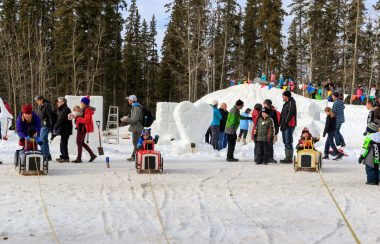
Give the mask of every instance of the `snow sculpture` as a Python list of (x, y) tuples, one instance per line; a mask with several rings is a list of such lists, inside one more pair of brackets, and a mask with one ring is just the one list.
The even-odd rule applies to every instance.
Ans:
[[(10, 119), (13, 119), (12, 113), (11, 115), (6, 108), (2, 99), (0, 97), (0, 111), (1, 111), (0, 115), (1, 131), (1, 135), (4, 137), (7, 130), (7, 125), (9, 130), (10, 126), (11, 128), (12, 122)], [(9, 123), (8, 121), (9, 119)]]
[(175, 120), (173, 114), (174, 110), (178, 104), (178, 103), (159, 102), (157, 104), (156, 119), (153, 125), (152, 126), (153, 133), (156, 134), (160, 135), (159, 145), (166, 144), (164, 143), (169, 143), (172, 139), (176, 139), (175, 140), (180, 138)]

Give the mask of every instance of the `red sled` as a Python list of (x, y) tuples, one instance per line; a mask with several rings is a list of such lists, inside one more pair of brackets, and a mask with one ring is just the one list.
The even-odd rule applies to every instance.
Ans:
[(163, 159), (160, 152), (159, 151), (155, 151), (154, 148), (153, 144), (142, 145), (144, 149), (140, 150), (137, 151), (136, 156), (135, 165), (137, 174), (138, 173), (146, 173), (144, 172), (153, 173), (162, 173), (163, 171)]

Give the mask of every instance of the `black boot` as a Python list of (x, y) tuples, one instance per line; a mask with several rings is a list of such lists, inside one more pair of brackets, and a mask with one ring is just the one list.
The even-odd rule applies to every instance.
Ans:
[(98, 157), (94, 154), (93, 154), (90, 159), (89, 162), (92, 162)]
[(82, 163), (82, 160), (80, 159), (76, 159), (71, 162), (73, 163)]
[(285, 158), (284, 160), (280, 160), (280, 163), (286, 164), (290, 164), (294, 161), (292, 159), (293, 157), (293, 149), (285, 149)]

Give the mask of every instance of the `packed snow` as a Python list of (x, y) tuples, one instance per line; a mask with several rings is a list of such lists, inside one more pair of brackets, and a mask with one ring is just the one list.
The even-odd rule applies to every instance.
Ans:
[[(241, 160), (236, 163), (225, 162), (225, 150), (215, 153), (210, 146), (201, 146), (202, 150), (182, 154), (174, 153), (172, 147), (177, 140), (157, 146), (165, 160), (163, 174), (137, 174), (133, 163), (125, 161), (132, 151), (131, 139), (121, 139), (119, 144), (104, 144), (105, 155), (97, 158), (94, 163), (70, 164), (50, 163), (49, 174), (40, 178), (42, 191), (50, 219), (61, 243), (166, 243), (159, 219), (163, 222), (165, 232), (170, 243), (355, 243), (353, 238), (322, 182), (318, 173), (294, 172), (292, 165), (254, 165), (253, 160), (253, 143), (244, 146), (238, 142), (235, 156)], [(349, 156), (340, 161), (324, 161), (322, 174), (358, 237), (362, 243), (380, 243), (380, 233), (378, 225), (380, 190), (379, 186), (367, 186), (364, 166), (357, 163), (367, 116), (366, 107), (346, 105), (346, 122), (341, 129), (347, 144), (345, 151)], [(13, 154), (17, 147), (17, 137), (11, 130), (8, 141), (0, 141), (0, 151), (4, 164), (0, 166), (0, 243), (54, 243), (54, 239), (44, 213), (39, 193), (38, 176), (20, 176), (13, 168)], [(252, 108), (254, 104), (268, 98), (272, 99), (275, 106), (280, 110), (282, 106), (281, 90), (253, 85), (240, 85), (206, 95), (195, 106), (214, 99), (227, 103), (230, 109), (237, 99), (242, 99), (247, 107)], [(308, 126), (314, 134), (321, 134), (325, 117), (322, 112), (327, 103), (296, 96), (298, 108), (298, 127), (294, 135), (297, 140), (303, 127)], [(275, 144), (275, 159), (281, 159), (284, 155), (281, 139)], [(52, 155), (59, 156), (59, 137), (51, 145)], [(156, 198), (159, 214), (157, 217), (150, 181)], [(324, 140), (315, 144), (319, 150), (323, 150)], [(128, 128), (122, 127), (120, 134), (124, 138)], [(110, 168), (106, 168), (105, 157), (110, 157)], [(84, 163), (88, 159), (84, 153)]]

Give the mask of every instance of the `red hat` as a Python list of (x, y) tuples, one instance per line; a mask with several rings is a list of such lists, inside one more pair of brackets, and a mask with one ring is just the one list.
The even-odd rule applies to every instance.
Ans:
[(302, 131), (302, 134), (306, 132), (310, 134), (309, 130), (306, 126)]
[(33, 108), (31, 104), (25, 104), (24, 106), (23, 104), (22, 111), (24, 114), (32, 114), (32, 112)]

